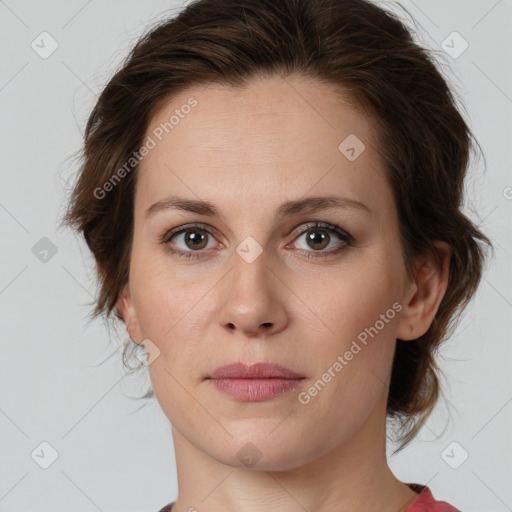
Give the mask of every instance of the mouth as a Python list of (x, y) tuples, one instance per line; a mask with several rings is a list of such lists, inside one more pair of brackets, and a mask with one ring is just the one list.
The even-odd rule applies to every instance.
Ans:
[(291, 379), (302, 379), (304, 376), (285, 367), (274, 363), (266, 363), (264, 362), (246, 365), (240, 362), (236, 362), (219, 367), (205, 377), (212, 379), (226, 379), (230, 378), (237, 379), (266, 379), (270, 378)]
[(206, 378), (215, 389), (224, 393), (238, 400), (245, 401), (260, 401), (269, 399), (276, 396), (295, 389), (306, 377), (285, 367), (272, 363), (258, 363), (250, 365), (246, 365), (242, 363), (233, 363), (218, 368), (206, 377)]

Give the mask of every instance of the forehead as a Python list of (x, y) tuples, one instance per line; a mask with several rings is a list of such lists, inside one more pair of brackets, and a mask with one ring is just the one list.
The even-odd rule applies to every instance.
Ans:
[[(166, 103), (149, 122), (145, 136), (153, 139), (155, 146), (140, 163), (137, 181), (136, 209), (140, 209), (168, 194), (178, 193), (198, 196), (203, 199), (222, 198), (231, 202), (242, 197), (255, 205), (260, 204), (263, 197), (284, 196), (297, 199), (310, 191), (316, 195), (335, 190), (359, 200), (385, 200), (379, 187), (386, 187), (375, 145), (373, 123), (359, 110), (350, 97), (331, 85), (300, 77), (256, 79), (245, 89), (215, 84), (193, 87), (181, 92)], [(347, 158), (346, 149), (356, 150), (356, 158)]]

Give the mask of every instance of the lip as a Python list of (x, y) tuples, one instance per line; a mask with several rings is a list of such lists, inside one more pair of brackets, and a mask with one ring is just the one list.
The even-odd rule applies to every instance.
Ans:
[(266, 379), (270, 378), (291, 379), (301, 379), (305, 377), (295, 372), (290, 369), (277, 364), (264, 362), (247, 365), (240, 362), (236, 362), (219, 367), (206, 377), (210, 379)]
[(305, 377), (289, 369), (279, 365), (271, 363), (258, 363), (250, 365), (246, 365), (242, 363), (233, 363), (218, 368), (206, 377), (206, 378), (215, 389), (241, 401), (262, 401), (295, 389)]

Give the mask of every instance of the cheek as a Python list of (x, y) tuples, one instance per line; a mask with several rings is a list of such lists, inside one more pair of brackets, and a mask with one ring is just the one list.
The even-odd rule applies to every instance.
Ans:
[[(367, 300), (357, 300), (339, 293), (336, 297), (337, 303), (337, 315), (332, 315), (331, 325), (336, 335), (329, 337), (330, 342), (318, 344), (319, 350), (310, 352), (311, 357), (318, 360), (316, 373), (311, 380), (311, 386), (305, 390), (307, 395), (302, 397), (301, 403), (310, 408), (311, 419), (321, 417), (325, 420), (322, 432), (323, 437), (332, 439), (333, 444), (343, 438), (349, 438), (354, 435), (372, 412), (377, 402), (382, 399), (381, 406), (383, 407), (389, 381), (395, 344), (394, 329), (396, 313), (386, 294), (366, 296)], [(316, 428), (314, 424), (310, 424), (311, 429)]]
[[(389, 378), (396, 339), (396, 322), (402, 306), (396, 299), (396, 280), (388, 266), (374, 263), (379, 259), (375, 259), (373, 264), (369, 260), (358, 269), (351, 267), (339, 273), (333, 282), (340, 283), (339, 286), (330, 285), (328, 292), (324, 289), (316, 289), (308, 295), (311, 304), (315, 304), (322, 322), (316, 322), (321, 327), (324, 334), (315, 351), (315, 357), (319, 359), (316, 378), (321, 380), (318, 388), (322, 388), (322, 382), (330, 382), (324, 387), (331, 389), (325, 393), (325, 400), (341, 405), (360, 415), (378, 398)], [(310, 333), (314, 336), (310, 327)]]
[(205, 328), (204, 321), (208, 299), (204, 292), (211, 287), (211, 283), (203, 286), (186, 281), (153, 265), (143, 268), (133, 275), (134, 289), (134, 304), (142, 337), (152, 340), (160, 350), (158, 360), (148, 368), (157, 388), (161, 385), (165, 392), (172, 395), (184, 391), (179, 385), (175, 388), (178, 381), (186, 386), (191, 379), (199, 378), (199, 369), (204, 367), (200, 344), (204, 337)]
[(190, 287), (181, 285), (179, 277), (170, 272), (169, 264), (161, 254), (158, 248), (158, 255), (151, 251), (139, 252), (132, 262), (130, 281), (134, 306), (138, 322), (144, 336), (162, 341), (166, 339), (180, 319), (184, 317), (191, 308), (192, 297)]
[(385, 266), (368, 261), (357, 266), (348, 265), (339, 272), (333, 274), (320, 286), (309, 286), (307, 295), (308, 301), (317, 317), (318, 326), (324, 326), (323, 331), (333, 344), (341, 348), (359, 336), (363, 339), (370, 336), (369, 331), (376, 335), (375, 328), (382, 337), (388, 337), (391, 333), (400, 306), (397, 306), (397, 280), (390, 269)]

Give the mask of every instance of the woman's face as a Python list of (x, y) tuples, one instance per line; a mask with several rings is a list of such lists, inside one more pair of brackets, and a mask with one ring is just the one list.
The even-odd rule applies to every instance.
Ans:
[[(253, 455), (259, 468), (287, 469), (303, 464), (335, 449), (344, 450), (384, 434), (386, 399), (396, 337), (407, 339), (409, 328), (402, 311), (416, 288), (405, 281), (396, 207), (375, 148), (373, 123), (344, 102), (328, 85), (297, 78), (256, 80), (244, 91), (217, 85), (189, 89), (173, 99), (151, 121), (146, 134), (154, 143), (140, 165), (135, 197), (134, 230), (129, 282), (119, 306), (135, 341), (150, 340), (155, 358), (150, 357), (149, 372), (156, 397), (172, 425), (184, 440), (218, 461), (233, 466), (244, 466), (243, 455)], [(264, 400), (233, 396), (215, 387), (207, 376), (217, 368), (232, 362), (271, 362), (287, 367), (303, 377), (291, 387)], [(326, 207), (323, 200), (306, 202), (310, 198), (338, 198)], [(212, 216), (200, 202), (206, 202), (217, 211)], [(180, 198), (179, 207), (165, 201)], [(170, 230), (177, 232), (164, 243)]]

